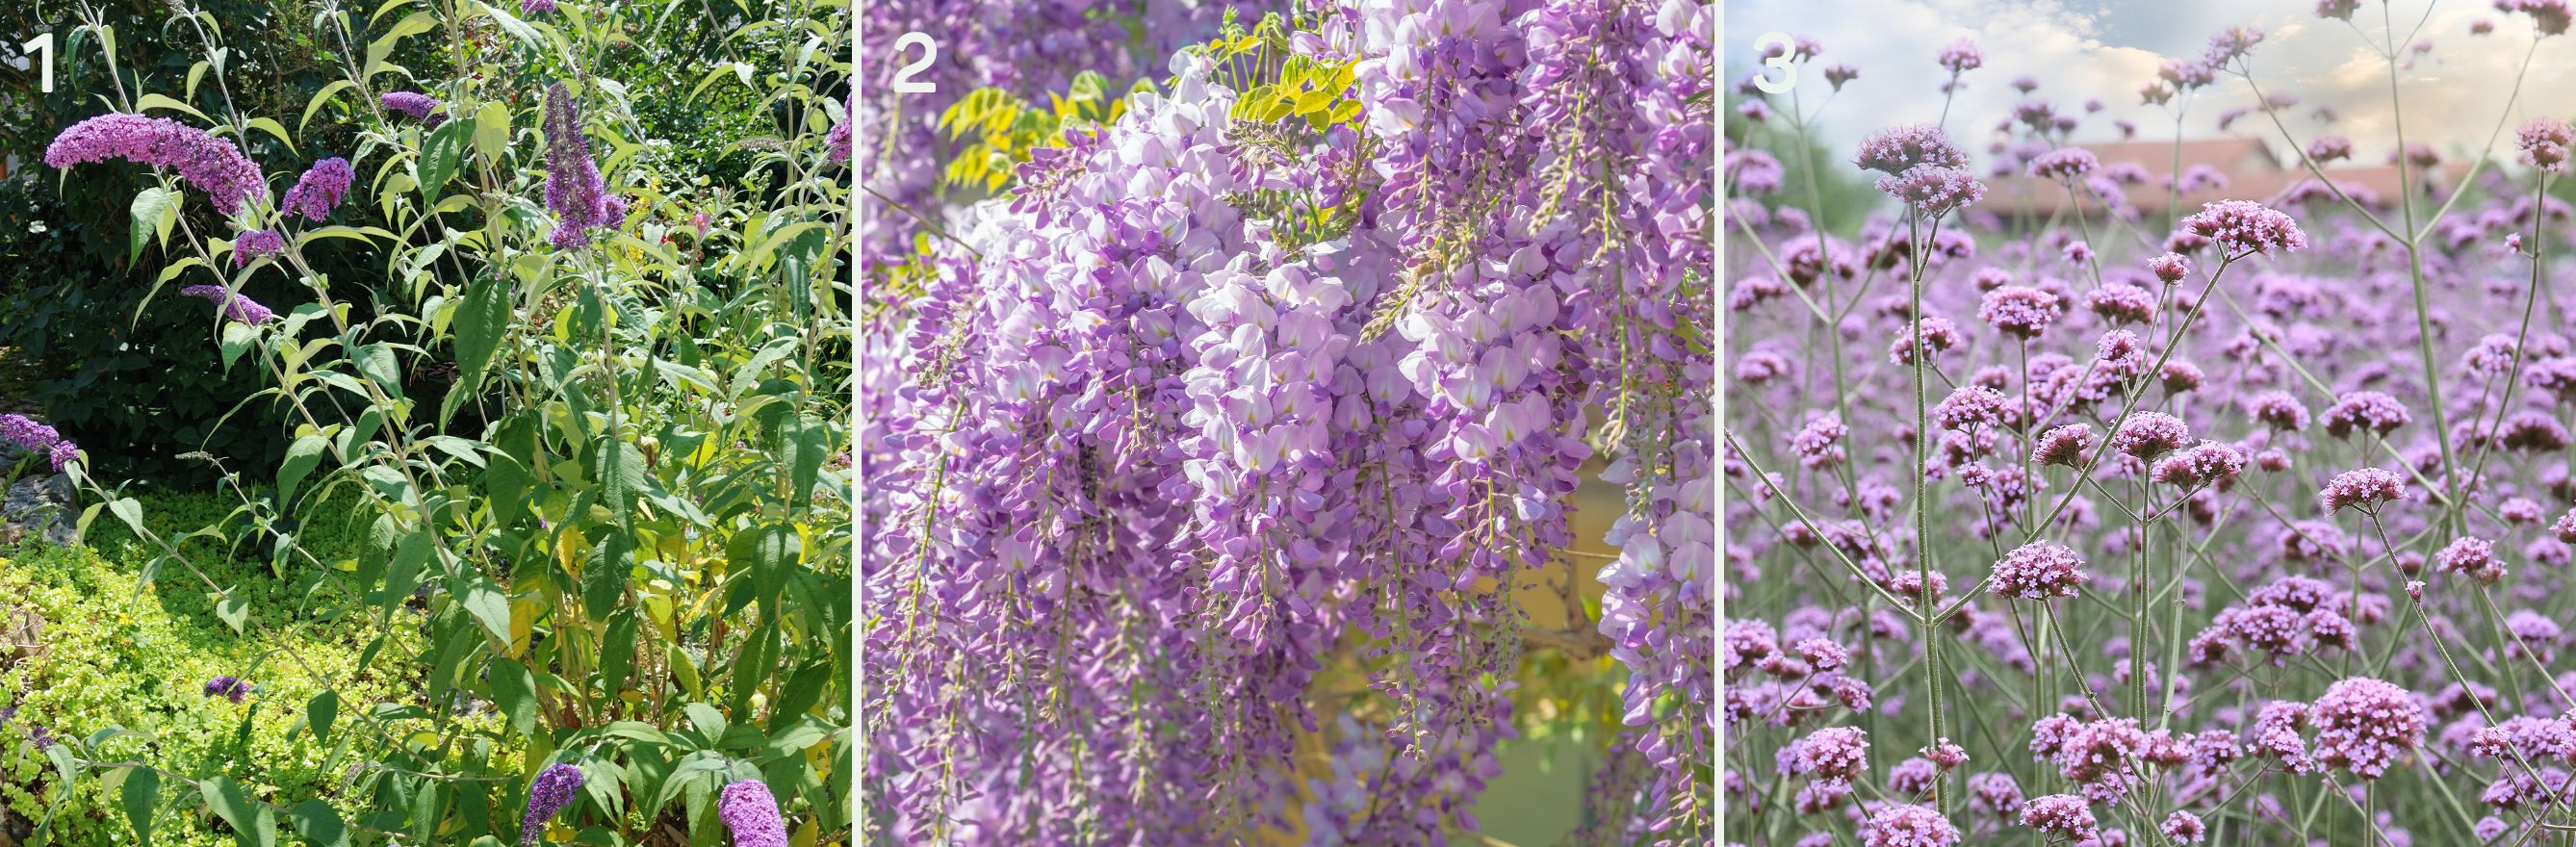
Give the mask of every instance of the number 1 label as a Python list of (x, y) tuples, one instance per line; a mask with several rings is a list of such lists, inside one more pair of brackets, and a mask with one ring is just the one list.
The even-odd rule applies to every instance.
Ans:
[(54, 80), (51, 60), (54, 47), (53, 36), (50, 32), (41, 34), (33, 39), (23, 43), (22, 48), (39, 66), (41, 92), (49, 94), (54, 92)]

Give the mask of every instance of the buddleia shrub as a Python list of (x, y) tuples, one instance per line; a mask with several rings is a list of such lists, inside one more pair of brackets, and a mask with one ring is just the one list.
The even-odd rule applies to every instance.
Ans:
[[(748, 169), (772, 175), (759, 191), (714, 193), (660, 167), (634, 117), (633, 88), (595, 71), (597, 57), (647, 17), (617, 4), (400, 2), (362, 9), (327, 6), (296, 22), (341, 76), (277, 113), (218, 97), (212, 109), (182, 108), (158, 92), (197, 77), (241, 88), (243, 69), (209, 63), (169, 76), (136, 71), (97, 95), (113, 109), (70, 126), (47, 147), (45, 165), (74, 172), (148, 173), (137, 240), (159, 269), (147, 309), (184, 315), (224, 367), (259, 375), (232, 415), (283, 434), (282, 458), (270, 466), (217, 461), (228, 509), (201, 527), (159, 527), (123, 481), (76, 461), (85, 530), (115, 522), (138, 539), (141, 581), (207, 596), (201, 616), (278, 649), (252, 670), (177, 682), (252, 711), (340, 769), (319, 784), (264, 780), (260, 748), (217, 755), (155, 747), (110, 716), (66, 716), (37, 749), (49, 767), (20, 787), (44, 800), (38, 838), (60, 837), (59, 819), (110, 784), (133, 837), (164, 827), (268, 845), (287, 833), (313, 844), (688, 843), (834, 843), (848, 824), (851, 639), (848, 427), (847, 172), (832, 140), (849, 17), (830, 2), (783, 2), (736, 38), (777, 48), (718, 77), (779, 117)], [(311, 631), (253, 614), (251, 579), (297, 585)], [(363, 303), (341, 299), (321, 250), (349, 250), (376, 280)], [(323, 537), (293, 503), (352, 503), (356, 533)], [(274, 156), (239, 140), (267, 136), (291, 143), (336, 121), (353, 140)], [(437, 74), (391, 60), (411, 41), (448, 55), (455, 71)], [(343, 666), (304, 655), (323, 629), (356, 657)], [(102, 46), (118, 27), (84, 6), (77, 30)], [(263, 558), (263, 577), (216, 565), (247, 547)], [(219, 45), (224, 21), (183, 14)]]

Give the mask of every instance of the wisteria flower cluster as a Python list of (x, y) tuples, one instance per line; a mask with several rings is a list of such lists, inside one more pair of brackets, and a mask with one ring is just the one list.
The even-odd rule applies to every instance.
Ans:
[[(1704, 3), (1367, 1), (1210, 21), (1212, 34), (1150, 52), (1167, 74), (1121, 100), (1118, 117), (1043, 138), (997, 197), (932, 203), (901, 162), (869, 165), (893, 182), (868, 187), (944, 232), (862, 262), (862, 278), (885, 278), (884, 323), (863, 355), (865, 511), (878, 532), (864, 549), (872, 754), (861, 827), (893, 843), (1077, 843), (1100, 831), (1135, 844), (1207, 845), (1289, 828), (1288, 806), (1322, 844), (1440, 844), (1480, 826), (1469, 809), (1500, 768), (1498, 750), (1535, 721), (1518, 680), (1541, 654), (1610, 662), (1625, 673), (1598, 719), (1619, 727), (1585, 801), (1605, 838), (1696, 843), (1715, 837), (1716, 428), (1713, 296), (1713, 6)], [(1560, 630), (1519, 621), (1512, 587), (1578, 569), (1603, 585), (1600, 602)], [(1081, 44), (1048, 36), (991, 52), (1028, 59), (986, 85), (1040, 89)], [(1598, 558), (1574, 563), (1576, 491), (1593, 484), (1619, 492)], [(1291, 758), (1305, 737), (1327, 733), (1335, 777), (1304, 802)], [(1836, 429), (1819, 422), (1807, 437), (1816, 467), (1831, 467)], [(1836, 648), (1820, 643), (1779, 662), (1830, 668)], [(1932, 823), (1894, 815), (1880, 829), (1939, 837)], [(1122, 83), (1136, 66), (1085, 56)], [(1361, 693), (1319, 704), (1325, 685)], [(1816, 692), (1783, 678), (1784, 698)]]

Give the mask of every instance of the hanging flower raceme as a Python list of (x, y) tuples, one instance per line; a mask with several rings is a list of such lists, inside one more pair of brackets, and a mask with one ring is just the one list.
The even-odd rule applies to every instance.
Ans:
[(204, 193), (217, 210), (230, 216), (251, 200), (266, 200), (269, 194), (260, 170), (234, 143), (171, 120), (131, 114), (111, 113), (86, 119), (65, 130), (48, 147), (45, 160), (49, 166), (60, 169), (112, 159), (122, 159), (157, 166), (174, 172), (184, 181)]
[(302, 175), (281, 199), (281, 212), (291, 215), (299, 214), (314, 222), (324, 222), (340, 204), (355, 180), (355, 172), (345, 158), (333, 157), (318, 161)]
[(275, 313), (261, 304), (219, 285), (202, 284), (184, 287), (180, 293), (184, 296), (204, 299), (217, 304), (225, 317), (231, 320), (252, 325), (264, 324), (276, 318)]
[(587, 138), (582, 132), (578, 100), (564, 83), (558, 82), (548, 88), (545, 119), (547, 178), (545, 193), (546, 207), (558, 216), (558, 222), (548, 239), (557, 249), (576, 249), (590, 244), (590, 229), (615, 229), (625, 221), (627, 201), (610, 193), (590, 154)]

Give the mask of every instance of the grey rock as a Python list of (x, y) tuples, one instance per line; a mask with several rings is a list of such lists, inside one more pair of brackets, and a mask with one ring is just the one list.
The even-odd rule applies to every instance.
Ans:
[(65, 545), (76, 543), (77, 497), (68, 473), (40, 476), (31, 476), (17, 480), (0, 499), (0, 541), (36, 537), (55, 544)]

